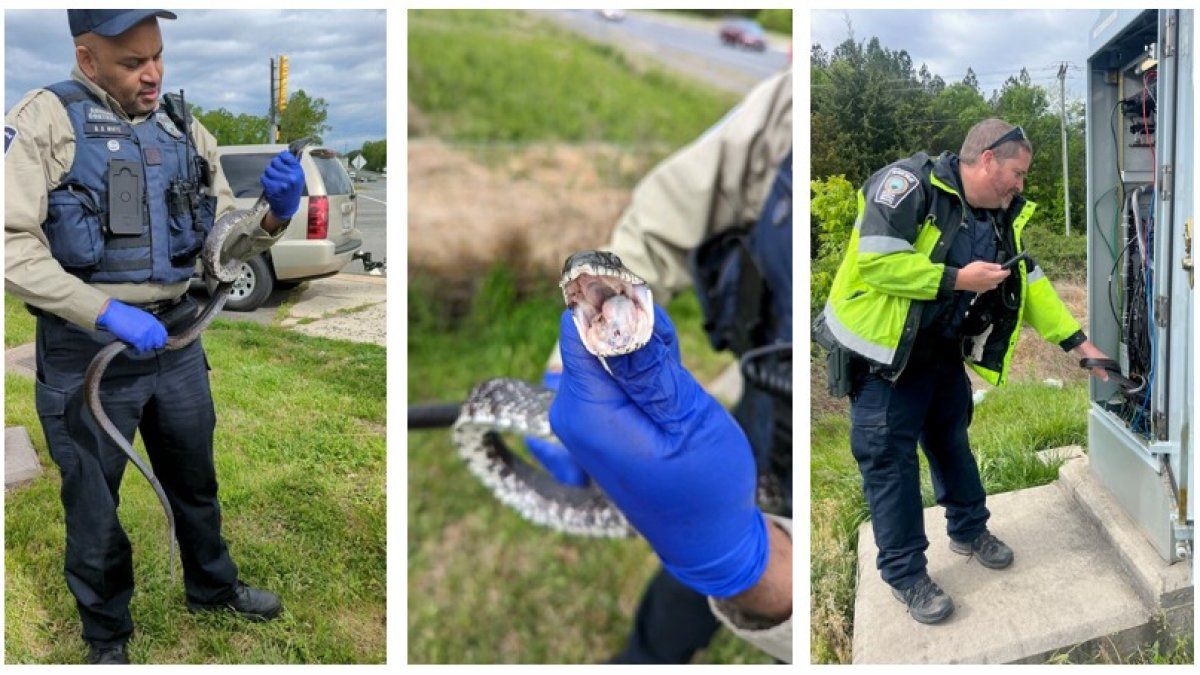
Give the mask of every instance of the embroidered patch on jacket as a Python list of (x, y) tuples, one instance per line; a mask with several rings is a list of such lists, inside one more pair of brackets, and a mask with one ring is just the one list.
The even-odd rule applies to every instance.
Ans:
[(4, 155), (6, 156), (9, 150), (13, 141), (17, 137), (18, 133), (15, 127), (5, 125)]
[(182, 133), (178, 127), (164, 111), (159, 111), (155, 114), (155, 118), (160, 127), (173, 137), (177, 139), (182, 137)]
[(90, 122), (105, 122), (116, 123), (120, 121), (113, 112), (97, 106), (88, 106), (86, 113), (86, 119)]
[(918, 186), (919, 182), (917, 178), (912, 172), (893, 166), (883, 178), (877, 190), (874, 201), (894, 209), (904, 199)]

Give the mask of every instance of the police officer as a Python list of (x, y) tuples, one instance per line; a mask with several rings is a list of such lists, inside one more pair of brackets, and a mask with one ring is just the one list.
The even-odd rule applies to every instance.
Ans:
[[(695, 285), (705, 314), (705, 328), (715, 346), (740, 354), (773, 344), (789, 351), (787, 379), (790, 385), (791, 296), (791, 186), (791, 70), (763, 81), (715, 127), (658, 166), (639, 183), (606, 248), (651, 286), (655, 301), (664, 305), (676, 294)], [(790, 659), (790, 566), (787, 574), (786, 611), (765, 621), (749, 621), (731, 606), (710, 601), (710, 597), (725, 598), (745, 592), (744, 582), (704, 583), (669, 565), (650, 582), (642, 598), (628, 642), (614, 663), (686, 663), (710, 642), (721, 620), (738, 634), (754, 640), (766, 626), (779, 647), (767, 650), (779, 658)], [(779, 510), (790, 517), (791, 436), (791, 396), (781, 397), (748, 386), (735, 412), (761, 474), (780, 483), (785, 496)], [(588, 475), (575, 461), (580, 458), (601, 470), (621, 469), (621, 456), (595, 452), (595, 443), (583, 442), (599, 413), (585, 405), (586, 411), (562, 418), (576, 421), (554, 429), (571, 454), (547, 442), (529, 441), (531, 452), (562, 481), (580, 485)], [(680, 486), (720, 475), (723, 498), (705, 505), (718, 513), (754, 506), (753, 461), (749, 491), (730, 474), (745, 446), (740, 432), (726, 434), (727, 447), (714, 448), (715, 455), (699, 474), (672, 476)], [(653, 518), (636, 524), (665, 562), (675, 558), (676, 546), (652, 538), (651, 531), (682, 533), (717, 546), (719, 526), (689, 530), (671, 518), (659, 523)], [(654, 507), (662, 493), (627, 491), (617, 506), (663, 514), (670, 511)], [(789, 521), (768, 518), (766, 526), (753, 532), (774, 539), (773, 554), (783, 545), (790, 551)], [(559, 350), (554, 351), (547, 383), (558, 382)], [(739, 559), (747, 564), (765, 562), (766, 548)], [(612, 497), (616, 487), (593, 476)], [(609, 429), (603, 436), (625, 441), (626, 437)], [(560, 390), (555, 406), (566, 406), (567, 396)], [(563, 362), (570, 343), (562, 338)], [(576, 365), (587, 370), (586, 355)], [(698, 489), (716, 500), (716, 492)]]
[[(81, 384), (85, 367), (105, 344), (120, 339), (133, 346), (111, 363), (100, 389), (108, 413), (127, 439), (140, 429), (149, 458), (174, 510), (188, 606), (191, 611), (226, 610), (256, 621), (275, 618), (282, 607), (276, 594), (243, 585), (223, 539), (212, 448), (215, 417), (201, 342), (176, 351), (162, 351), (169, 334), (184, 330), (196, 313), (195, 303), (186, 294), (197, 254), (214, 220), (214, 201), (229, 204), (233, 195), (212, 193), (216, 140), (174, 100), (162, 97), (163, 47), (157, 20), (176, 18), (165, 10), (68, 10), (77, 62), (70, 79), (30, 92), (6, 115), (6, 289), (36, 313), (36, 406), (51, 454), (60, 471), (66, 524), (66, 582), (77, 601), (90, 663), (127, 663), (126, 644), (134, 630), (129, 608), (133, 587), (131, 547), (117, 517), (118, 492), (127, 458), (99, 429), (84, 405)], [(298, 207), (304, 176), (297, 160), (285, 151), (271, 161), (261, 180), (271, 212), (230, 242), (231, 250), (261, 252), (279, 238)]]
[(859, 195), (858, 218), (825, 306), (813, 329), (818, 340), (848, 352), (852, 431), (850, 444), (861, 473), (878, 549), (877, 567), (914, 619), (925, 624), (942, 621), (953, 612), (953, 602), (927, 574), (917, 451), (919, 440), (929, 462), (937, 502), (945, 508), (952, 551), (974, 557), (985, 567), (1002, 570), (1012, 563), (1014, 552), (987, 528), (986, 496), (967, 436), (974, 401), (963, 360), (992, 385), (1004, 385), (1023, 318), (1044, 338), (1082, 357), (1103, 358), (1062, 303), (1040, 267), (1028, 259), (1007, 270), (1003, 264), (1025, 251), (1022, 232), (1036, 205), (1020, 196), (1034, 149), (1021, 127), (988, 118), (970, 129), (958, 156), (948, 152), (933, 158), (921, 152), (878, 171), (865, 184)]

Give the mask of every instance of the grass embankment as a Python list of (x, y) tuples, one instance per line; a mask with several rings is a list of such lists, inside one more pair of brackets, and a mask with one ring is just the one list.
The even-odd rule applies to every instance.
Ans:
[(545, 20), (515, 11), (478, 11), (416, 10), (408, 12), (409, 101), (428, 117), (429, 133), (457, 141), (517, 142), (551, 140), (574, 142), (601, 141), (624, 145), (682, 146), (715, 122), (736, 102), (736, 98), (628, 58), (614, 47), (589, 42)]
[[(563, 535), (532, 525), (495, 500), (467, 471), (445, 431), (409, 432), (408, 573), (409, 660), (413, 663), (599, 662), (622, 647), (637, 600), (658, 562), (642, 540), (597, 540)], [(410, 314), (408, 387), (410, 402), (461, 400), (474, 385), (489, 377), (507, 376), (539, 382), (550, 347), (555, 342), (562, 303), (558, 288), (548, 283), (527, 297), (517, 297), (510, 271), (498, 264), (487, 276), (469, 314), (459, 321), (448, 321), (419, 279), (409, 291)], [(667, 307), (679, 332), (685, 364), (702, 379), (714, 376), (730, 359), (713, 353), (707, 346), (695, 297), (688, 293)], [(762, 653), (724, 633), (697, 660), (714, 663), (770, 662)]]
[[(228, 616), (192, 615), (185, 609), (182, 581), (169, 582), (165, 520), (160, 505), (145, 480), (131, 466), (126, 469), (119, 514), (133, 545), (136, 588), (131, 607), (136, 628), (130, 651), (135, 663), (381, 663), (386, 659), (385, 350), (376, 346), (314, 338), (244, 322), (217, 321), (204, 335), (217, 418), (215, 453), (226, 540), (244, 581), (279, 592), (286, 608), (280, 620), (254, 625)], [(45, 471), (33, 483), (5, 494), (5, 659), (7, 663), (80, 663), (85, 655), (75, 605), (63, 579), (64, 528), (57, 469), (48, 454), (35, 409), (32, 380), (12, 374), (6, 376), (5, 425), (23, 425), (28, 430)], [(31, 340), (33, 321), (10, 296), (6, 300), (6, 346)]]

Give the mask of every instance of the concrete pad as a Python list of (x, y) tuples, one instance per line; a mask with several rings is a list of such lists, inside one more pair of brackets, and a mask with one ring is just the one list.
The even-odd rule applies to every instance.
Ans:
[(925, 509), (930, 576), (955, 600), (955, 612), (942, 624), (925, 625), (914, 622), (880, 577), (875, 565), (877, 549), (869, 522), (860, 529), (853, 657), (854, 663), (1003, 663), (1040, 661), (1053, 653), (1108, 636), (1144, 638), (1140, 633), (1150, 622), (1150, 612), (1123, 575), (1121, 562), (1072, 499), (1055, 484), (988, 497), (992, 517), (988, 528), (1015, 550), (1014, 564), (1006, 570), (987, 570), (974, 559), (950, 552), (942, 507)]
[(381, 302), (356, 312), (336, 315), (308, 323), (297, 323), (291, 328), (296, 332), (308, 335), (375, 344), (386, 347), (386, 303)]
[(1109, 492), (1105, 490), (1086, 460), (1069, 462), (1062, 467), (1057, 485), (1078, 505), (1116, 556), (1143, 602), (1153, 610), (1169, 610), (1194, 603), (1194, 588), (1191, 578), (1189, 561), (1183, 560), (1172, 564), (1162, 558), (1134, 521)]
[(42, 470), (40, 463), (29, 436), (25, 428), (20, 426), (5, 427), (4, 443), (5, 447), (5, 490), (30, 482), (41, 474)]
[(35, 343), (31, 342), (5, 350), (5, 372), (23, 376), (33, 379), (36, 371), (35, 352)]
[(310, 318), (317, 319), (354, 308), (386, 302), (386, 278), (361, 275), (339, 274), (334, 276), (310, 281), (307, 288), (302, 291), (299, 298), (289, 311), (289, 318)]
[(703, 384), (705, 390), (729, 409), (740, 400), (743, 387), (743, 383), (738, 361), (727, 366), (723, 371), (710, 381)]

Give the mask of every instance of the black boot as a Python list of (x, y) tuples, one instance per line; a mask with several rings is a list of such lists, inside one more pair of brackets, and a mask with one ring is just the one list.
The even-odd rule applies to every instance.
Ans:
[(126, 665), (130, 663), (125, 644), (105, 647), (91, 645), (87, 657), (87, 663), (95, 665)]
[(944, 593), (928, 575), (924, 574), (911, 586), (905, 589), (892, 589), (893, 596), (907, 605), (909, 614), (918, 622), (929, 624), (940, 622), (946, 618), (953, 612), (954, 606), (950, 597)]
[(234, 596), (224, 603), (205, 605), (188, 602), (188, 609), (193, 612), (231, 611), (246, 619), (254, 621), (266, 621), (276, 618), (281, 610), (281, 602), (279, 597), (270, 591), (250, 587), (239, 581)]
[(986, 530), (970, 542), (960, 542), (951, 540), (950, 547), (953, 552), (968, 556), (975, 555), (980, 564), (991, 569), (1002, 569), (1007, 567), (1012, 563), (1014, 556), (1012, 549)]

